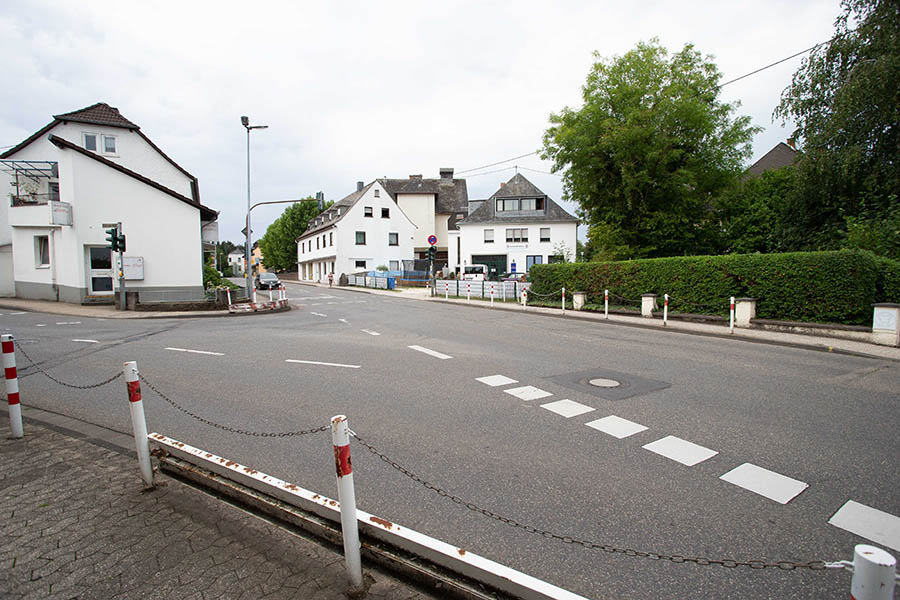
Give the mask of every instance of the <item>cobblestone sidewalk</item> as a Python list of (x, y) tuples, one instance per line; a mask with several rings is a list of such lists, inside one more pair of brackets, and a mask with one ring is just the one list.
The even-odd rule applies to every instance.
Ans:
[[(293, 535), (163, 475), (158, 478), (165, 485), (144, 493), (135, 461), (121, 454), (27, 422), (25, 440), (0, 439), (0, 598), (132, 598), (227, 599), (290, 598), (317, 600), (345, 598), (346, 580), (342, 555), (310, 541)], [(431, 598), (379, 572), (369, 572), (375, 581), (366, 598), (399, 600)]]

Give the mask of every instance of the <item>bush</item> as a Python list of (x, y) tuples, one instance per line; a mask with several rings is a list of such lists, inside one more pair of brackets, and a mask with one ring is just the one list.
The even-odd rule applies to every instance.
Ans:
[(588, 293), (587, 302), (602, 304), (604, 289), (638, 304), (642, 293), (670, 294), (670, 309), (674, 312), (700, 312), (710, 314), (727, 314), (729, 296), (756, 298), (758, 318), (795, 321), (869, 325), (872, 317), (872, 302), (900, 301), (900, 262), (882, 258), (865, 251), (832, 251), (663, 258), (613, 262), (535, 265), (530, 273), (535, 292), (546, 294), (565, 286), (568, 293), (583, 291)]
[(203, 268), (203, 285), (204, 289), (208, 289), (216, 287), (226, 287), (237, 290), (238, 286), (229, 281), (219, 274), (211, 264), (205, 264)]

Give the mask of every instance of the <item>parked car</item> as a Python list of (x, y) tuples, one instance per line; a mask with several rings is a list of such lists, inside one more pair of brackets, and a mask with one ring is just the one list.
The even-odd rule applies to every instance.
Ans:
[(508, 272), (500, 275), (499, 280), (502, 281), (515, 281), (522, 282), (526, 281), (526, 274), (519, 272)]
[(255, 287), (258, 289), (272, 289), (280, 287), (281, 283), (278, 277), (273, 273), (267, 272), (257, 274), (255, 281)]

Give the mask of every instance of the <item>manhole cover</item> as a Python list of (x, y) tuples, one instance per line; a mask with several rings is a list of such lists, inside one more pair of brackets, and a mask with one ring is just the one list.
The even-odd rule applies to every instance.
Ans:
[(612, 379), (604, 378), (595, 378), (589, 380), (590, 385), (598, 387), (607, 388), (614, 388), (620, 386), (620, 382)]

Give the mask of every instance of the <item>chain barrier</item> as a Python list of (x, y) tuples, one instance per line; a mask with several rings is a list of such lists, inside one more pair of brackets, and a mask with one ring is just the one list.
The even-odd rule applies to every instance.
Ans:
[[(57, 378), (42, 368), (27, 354), (19, 343), (15, 340), (15, 345), (18, 350), (31, 364), (37, 371), (56, 383), (65, 387), (84, 390), (98, 388), (110, 383), (122, 376), (121, 370), (113, 376), (105, 380), (98, 383), (82, 385), (66, 383)], [(28, 376), (34, 373), (29, 373), (19, 376), (20, 379)]]
[[(711, 311), (705, 314), (718, 314), (727, 313), (729, 309), (727, 301), (718, 306), (686, 302), (678, 303), (677, 306), (686, 308), (688, 310), (695, 310), (697, 309)], [(673, 300), (678, 301), (679, 299), (670, 295), (669, 298), (669, 306), (671, 310), (673, 306)]]
[(532, 292), (532, 288), (528, 288), (527, 293), (528, 297), (534, 296), (541, 297), (554, 297), (562, 292), (562, 288), (553, 292), (546, 294), (541, 294), (537, 292)]
[(560, 534), (523, 523), (487, 509), (453, 494), (422, 478), (389, 457), (351, 430), (350, 436), (375, 456), (402, 474), (436, 494), (477, 513), (515, 528), (550, 539), (591, 549), (601, 550), (607, 553), (678, 563), (691, 563), (704, 566), (721, 566), (726, 568), (747, 567), (754, 569), (762, 569), (771, 568), (789, 571), (799, 569), (806, 569), (817, 571), (832, 569), (844, 569), (846, 561), (828, 562), (822, 560), (800, 561), (781, 561), (717, 559), (642, 551)]
[(638, 306), (642, 304), (642, 300), (638, 299), (639, 300), (634, 300), (623, 297), (616, 294), (610, 291), (609, 296), (612, 299), (617, 299), (622, 302), (626, 305), (638, 305)]
[(153, 385), (143, 374), (139, 374), (139, 379), (161, 398), (173, 407), (192, 418), (202, 423), (220, 430), (235, 434), (257, 437), (278, 437), (282, 438), (323, 432), (329, 430), (331, 426), (327, 425), (312, 429), (284, 432), (261, 432), (239, 429), (213, 422), (198, 415), (185, 408), (170, 398)]

